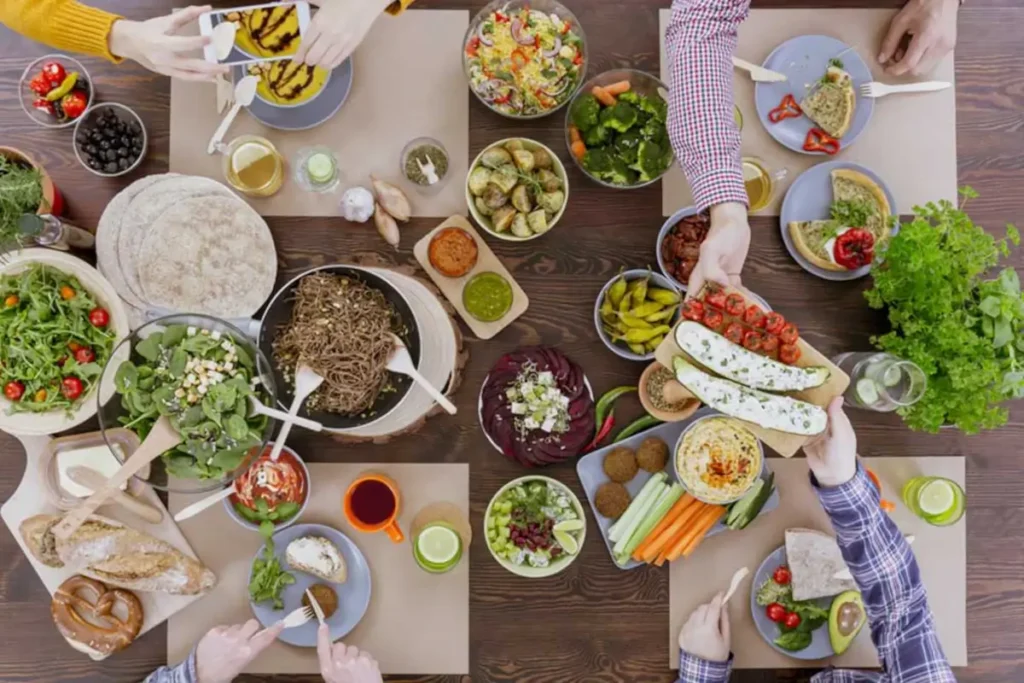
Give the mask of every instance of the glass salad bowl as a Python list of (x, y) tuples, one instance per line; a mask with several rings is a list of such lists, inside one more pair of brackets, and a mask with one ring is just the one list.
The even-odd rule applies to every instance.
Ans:
[(252, 410), (250, 396), (267, 405), (275, 405), (276, 387), (268, 359), (240, 329), (218, 318), (197, 314), (176, 314), (153, 320), (126, 337), (115, 349), (103, 372), (100, 386), (114, 385), (113, 396), (106, 401), (99, 399), (99, 424), (109, 447), (112, 439), (108, 431), (123, 427), (136, 433), (143, 441), (160, 415), (166, 415), (184, 439), (135, 476), (159, 490), (181, 493), (201, 493), (223, 488), (245, 471), (270, 440), (275, 423)]
[(470, 22), (463, 44), (463, 65), (470, 89), (483, 104), (500, 115), (514, 119), (534, 119), (549, 115), (566, 105), (585, 78), (589, 59), (588, 46), (583, 30), (576, 16), (557, 0), (495, 0), (484, 7)]
[[(566, 143), (573, 161), (587, 177), (604, 186), (616, 189), (634, 189), (644, 187), (660, 180), (675, 162), (665, 124), (658, 126), (658, 117), (667, 119), (667, 86), (655, 76), (635, 69), (615, 69), (600, 74), (587, 81), (578, 91), (566, 111), (565, 130)], [(622, 130), (606, 127), (606, 135), (588, 139), (589, 130), (580, 133), (587, 151), (601, 149), (612, 157), (619, 169), (615, 172), (609, 171), (599, 175), (587, 168), (574, 151), (573, 129), (583, 109), (592, 104), (594, 86), (604, 87), (629, 82), (629, 93), (623, 98), (636, 113), (636, 120), (615, 124), (626, 129)], [(641, 142), (654, 143), (662, 153), (653, 167), (654, 172), (645, 177), (635, 168), (639, 163), (631, 157), (638, 154)], [(599, 104), (598, 120), (607, 107), (603, 104)], [(652, 108), (663, 110), (657, 115), (652, 114)], [(646, 101), (642, 106), (634, 97), (639, 97)]]

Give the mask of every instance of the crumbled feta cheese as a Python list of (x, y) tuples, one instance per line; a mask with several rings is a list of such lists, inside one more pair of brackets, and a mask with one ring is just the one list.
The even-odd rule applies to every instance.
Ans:
[(528, 429), (536, 429), (540, 424), (531, 416), (524, 418), (524, 426)]
[(551, 433), (555, 425), (555, 420), (553, 417), (549, 417), (542, 423), (541, 428), (545, 433)]
[(543, 371), (538, 373), (538, 382), (543, 385), (548, 386), (552, 386), (554, 382), (553, 372), (549, 371)]
[(522, 415), (526, 414), (527, 410), (527, 407), (525, 403), (517, 402), (513, 402), (511, 405), (511, 411), (513, 414)]
[(195, 335), (197, 331), (195, 327), (190, 325), (187, 329), (187, 336), (193, 336)]
[(229, 340), (226, 340), (221, 343), (220, 348), (227, 352), (233, 351), (234, 347), (233, 343)]
[(174, 396), (177, 398), (183, 398), (187, 395), (186, 394), (185, 390), (183, 388), (179, 388), (174, 392)]
[(186, 386), (195, 385), (198, 381), (198, 380), (195, 374), (189, 373), (185, 378), (183, 384)]
[(215, 330), (211, 333), (211, 337), (215, 340), (219, 340), (221, 338), (221, 334), (220, 332)]
[(206, 385), (201, 383), (197, 390), (200, 395), (204, 395), (206, 394), (208, 390)]
[(223, 368), (225, 371), (229, 371), (233, 370), (234, 364), (230, 361), (228, 361), (223, 364)]

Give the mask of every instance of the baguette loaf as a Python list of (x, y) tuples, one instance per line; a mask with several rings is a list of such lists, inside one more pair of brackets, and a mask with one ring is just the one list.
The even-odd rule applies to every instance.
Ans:
[(53, 515), (38, 515), (23, 521), (20, 530), (26, 543), (35, 557), (48, 566), (58, 567), (65, 566), (83, 575), (103, 582), (111, 586), (133, 590), (185, 595), (192, 595), (206, 592), (216, 583), (216, 576), (200, 563), (167, 543), (110, 519), (93, 515), (66, 541), (58, 541), (49, 531), (61, 518)]

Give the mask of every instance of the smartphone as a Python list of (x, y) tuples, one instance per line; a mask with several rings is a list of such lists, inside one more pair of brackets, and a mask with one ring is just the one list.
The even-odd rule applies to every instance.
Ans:
[(203, 48), (205, 61), (225, 65), (231, 65), (287, 59), (296, 53), (309, 24), (311, 10), (307, 1), (271, 3), (215, 10), (199, 16), (200, 35), (211, 36), (213, 40)]

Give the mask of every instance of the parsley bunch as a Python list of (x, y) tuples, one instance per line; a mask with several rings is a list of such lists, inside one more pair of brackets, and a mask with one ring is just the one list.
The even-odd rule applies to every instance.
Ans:
[(899, 233), (882, 246), (872, 269), (874, 287), (864, 293), (871, 308), (887, 308), (891, 332), (871, 339), (877, 348), (917, 364), (927, 376), (927, 389), (919, 403), (899, 411), (910, 428), (935, 432), (941, 425), (952, 424), (969, 434), (1003, 425), (1009, 417), (1001, 402), (1024, 394), (1024, 302), (1017, 273), (1007, 267), (995, 279), (982, 279), (1019, 241), (1019, 232), (1008, 224), (1006, 236), (998, 240), (973, 223), (962, 207), (977, 194), (970, 188), (962, 188), (960, 209), (947, 201), (915, 208), (915, 219), (903, 225)]

